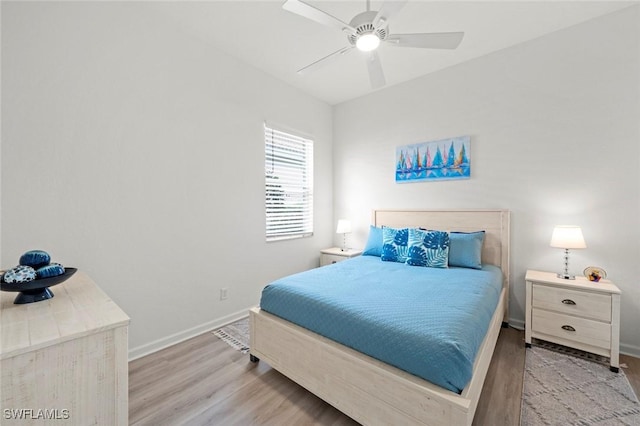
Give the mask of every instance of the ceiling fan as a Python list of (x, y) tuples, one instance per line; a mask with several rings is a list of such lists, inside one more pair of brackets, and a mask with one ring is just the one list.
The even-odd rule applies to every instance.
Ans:
[(366, 53), (366, 61), (371, 84), (374, 89), (384, 86), (386, 82), (379, 56), (376, 50), (382, 41), (391, 46), (439, 49), (456, 49), (461, 42), (465, 32), (424, 33), (408, 34), (390, 34), (388, 24), (392, 17), (402, 9), (408, 0), (390, 1), (385, 1), (379, 11), (370, 11), (370, 1), (366, 0), (366, 11), (356, 15), (348, 24), (335, 17), (300, 0), (286, 0), (282, 7), (286, 10), (321, 24), (335, 28), (345, 33), (347, 37), (348, 45), (298, 70), (298, 74), (305, 74), (318, 68), (356, 48)]

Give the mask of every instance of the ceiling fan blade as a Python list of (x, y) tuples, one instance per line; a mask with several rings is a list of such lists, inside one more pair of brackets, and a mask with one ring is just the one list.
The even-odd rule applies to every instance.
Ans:
[(445, 33), (429, 33), (407, 34), (394, 34), (389, 36), (385, 41), (389, 43), (390, 46), (423, 48), (444, 49), (456, 49), (461, 42), (464, 36), (464, 32), (449, 32)]
[(347, 53), (352, 50), (355, 46), (347, 46), (320, 59), (301, 69), (297, 71), (297, 73), (303, 75), (316, 70), (331, 62), (333, 60)]
[(337, 28), (341, 31), (347, 30), (351, 33), (355, 33), (355, 29), (348, 24), (321, 10), (299, 0), (288, 0), (281, 6), (286, 10), (324, 25)]
[(378, 53), (374, 50), (367, 53), (366, 61), (372, 89), (376, 89), (385, 86), (386, 82), (384, 74)]
[(373, 26), (377, 28), (381, 24), (381, 20), (387, 22), (404, 7), (408, 0), (402, 0), (394, 1), (386, 0), (383, 4), (373, 21)]

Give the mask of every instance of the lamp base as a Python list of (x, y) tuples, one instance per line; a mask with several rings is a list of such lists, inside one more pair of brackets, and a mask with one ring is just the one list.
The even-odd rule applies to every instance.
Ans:
[(564, 272), (562, 273), (558, 273), (557, 276), (559, 278), (569, 280), (575, 280), (575, 276), (569, 274), (569, 249), (567, 248), (565, 249), (564, 260)]
[(558, 273), (557, 276), (558, 278), (570, 280), (575, 280), (575, 277), (576, 276), (565, 273)]

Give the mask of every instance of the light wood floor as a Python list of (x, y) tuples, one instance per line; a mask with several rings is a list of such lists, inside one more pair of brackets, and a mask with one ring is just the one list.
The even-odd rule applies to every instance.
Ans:
[[(319, 425), (357, 425), (357, 423), (274, 370), (262, 361), (256, 364), (250, 363), (249, 356), (236, 351), (210, 333), (205, 334), (129, 363), (129, 386), (130, 424), (135, 425)], [(520, 407), (525, 350), (523, 331), (502, 328), (473, 423), (478, 426), (519, 426)], [(640, 359), (621, 355), (621, 363), (626, 363), (629, 367), (624, 370), (636, 393), (640, 396)]]

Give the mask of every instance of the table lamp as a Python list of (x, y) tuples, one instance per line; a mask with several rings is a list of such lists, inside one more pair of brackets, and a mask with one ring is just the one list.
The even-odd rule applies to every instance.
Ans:
[(571, 280), (575, 279), (575, 275), (570, 275), (568, 271), (569, 257), (569, 249), (578, 249), (587, 248), (582, 233), (581, 228), (577, 226), (567, 226), (561, 225), (554, 228), (550, 244), (551, 247), (562, 248), (565, 250), (564, 263), (564, 273), (557, 273), (557, 277)]
[(340, 251), (345, 251), (347, 250), (346, 245), (346, 234), (352, 232), (351, 229), (351, 224), (350, 220), (344, 219), (339, 219), (337, 226), (337, 228), (336, 233), (341, 234), (339, 233), (343, 234), (343, 246)]

